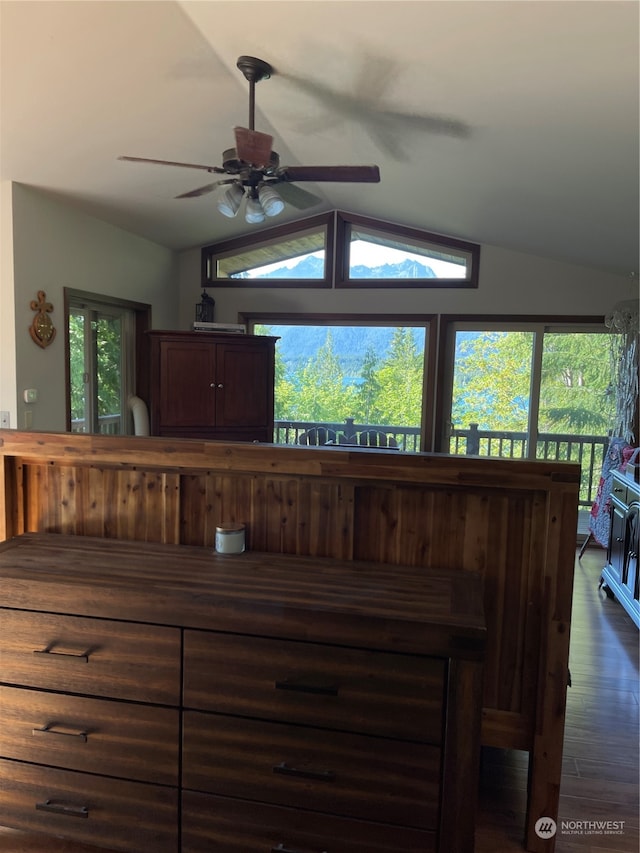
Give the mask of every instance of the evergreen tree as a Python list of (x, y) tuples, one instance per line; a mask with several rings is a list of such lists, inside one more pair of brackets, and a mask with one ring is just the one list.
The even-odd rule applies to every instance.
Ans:
[(293, 420), (316, 422), (339, 422), (351, 416), (356, 408), (356, 392), (353, 384), (345, 387), (344, 375), (340, 362), (334, 351), (331, 331), (328, 329), (324, 345), (318, 350), (316, 358), (308, 361), (306, 365), (294, 374), (293, 381), (296, 391), (292, 405), (292, 414), (288, 417)]
[(380, 384), (377, 377), (377, 372), (379, 361), (377, 354), (373, 347), (369, 347), (364, 356), (361, 371), (361, 382), (357, 389), (357, 408), (353, 416), (355, 421), (366, 424), (379, 423), (381, 413), (378, 407), (378, 398), (380, 391)]
[(396, 425), (419, 426), (421, 421), (423, 362), (423, 355), (419, 352), (411, 328), (395, 328), (390, 346), (389, 354), (375, 375), (380, 388), (375, 407), (379, 411), (380, 423)]

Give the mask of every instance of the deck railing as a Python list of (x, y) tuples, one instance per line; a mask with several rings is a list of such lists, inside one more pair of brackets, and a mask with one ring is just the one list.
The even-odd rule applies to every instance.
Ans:
[(336, 435), (335, 443), (344, 444), (364, 444), (363, 433), (375, 432), (385, 436), (391, 445), (404, 452), (418, 452), (420, 448), (420, 427), (413, 427), (367, 424), (358, 424), (352, 419), (347, 419), (342, 422), (318, 422), (276, 421), (274, 427), (274, 442), (280, 444), (300, 444), (302, 436), (307, 433), (310, 429), (319, 428)]
[[(609, 436), (581, 435), (553, 433), (538, 433), (536, 441), (535, 458), (550, 461), (565, 461), (578, 462), (582, 468), (579, 506), (584, 507), (591, 507), (595, 499), (607, 446), (609, 442)], [(480, 430), (477, 424), (470, 424), (468, 429), (453, 429), (450, 438), (449, 453), (524, 459), (529, 458), (529, 441), (526, 433), (513, 431), (498, 431)]]
[[(567, 461), (578, 462), (582, 469), (579, 506), (588, 509), (594, 502), (609, 438), (605, 436), (546, 433), (538, 433), (534, 458), (549, 461)], [(357, 424), (350, 418), (342, 422), (318, 422), (276, 421), (274, 432), (274, 442), (281, 444), (300, 444), (302, 436), (312, 428), (321, 428), (336, 434), (338, 443), (349, 443), (358, 444), (360, 435), (373, 430), (393, 439), (393, 443), (403, 452), (418, 452), (420, 448), (420, 428), (393, 425)], [(449, 453), (520, 459), (529, 458), (529, 441), (526, 433), (514, 431), (498, 431), (480, 430), (477, 424), (470, 424), (468, 429), (453, 429), (450, 435)]]
[[(120, 430), (121, 416), (118, 412), (110, 415), (99, 416), (99, 434), (106, 435), (120, 435)], [(83, 433), (92, 431), (88, 428), (85, 419), (73, 419), (71, 422), (71, 431), (74, 433)]]

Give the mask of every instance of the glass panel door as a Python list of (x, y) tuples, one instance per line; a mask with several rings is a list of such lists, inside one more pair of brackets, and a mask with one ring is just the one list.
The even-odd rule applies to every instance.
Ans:
[(554, 327), (531, 323), (515, 328), (462, 328), (462, 323), (451, 332), (451, 384), (447, 389), (450, 399), (445, 448), (451, 453), (578, 462), (582, 467), (581, 507), (588, 508), (593, 503), (615, 410), (615, 395), (611, 386), (612, 336), (596, 327), (592, 330), (577, 327)]
[(133, 319), (132, 312), (119, 308), (78, 302), (69, 304), (69, 357), (71, 430), (75, 432), (110, 434), (125, 434), (130, 431), (127, 401), (131, 387), (132, 363), (132, 341)]
[(531, 410), (531, 389), (534, 337), (533, 332), (513, 331), (460, 331), (455, 332), (455, 354), (453, 372), (449, 442), (449, 452), (522, 458), (528, 456)]

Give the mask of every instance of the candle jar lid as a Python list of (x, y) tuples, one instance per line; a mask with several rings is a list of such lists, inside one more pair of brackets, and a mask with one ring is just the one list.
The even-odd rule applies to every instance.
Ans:
[(223, 533), (236, 533), (244, 530), (246, 526), (242, 523), (222, 523), (216, 527), (216, 532)]

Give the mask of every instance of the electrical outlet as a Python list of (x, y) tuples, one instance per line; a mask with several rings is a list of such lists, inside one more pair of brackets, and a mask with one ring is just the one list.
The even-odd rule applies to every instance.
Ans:
[(0, 428), (6, 429), (10, 428), (10, 415), (9, 411), (0, 411)]

